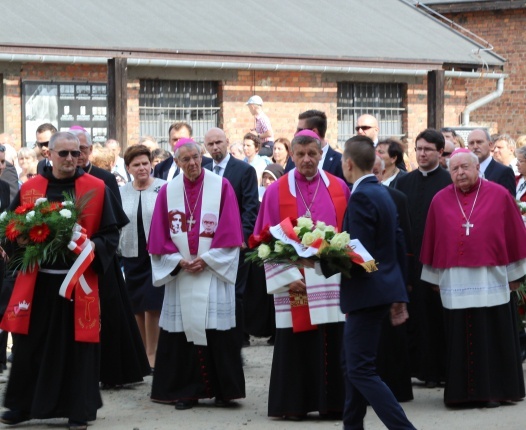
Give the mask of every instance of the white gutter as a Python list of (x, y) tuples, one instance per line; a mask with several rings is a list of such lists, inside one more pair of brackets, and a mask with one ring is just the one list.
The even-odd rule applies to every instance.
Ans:
[(475, 110), (484, 105), (492, 101), (501, 96), (504, 90), (504, 77), (500, 77), (497, 82), (497, 90), (483, 97), (468, 105), (462, 113), (462, 126), (468, 126), (470, 122), (470, 113)]
[[(226, 69), (272, 71), (300, 71), (304, 72), (383, 75), (406, 76), (427, 76), (429, 70), (421, 69), (405, 69), (383, 68), (325, 66), (317, 65), (233, 62), (181, 60), (168, 60), (140, 58), (130, 58), (126, 60), (128, 66), (138, 66), (207, 69)], [(497, 79), (497, 90), (468, 105), (462, 114), (462, 125), (468, 125), (471, 112), (480, 107), (501, 96), (504, 89), (504, 80), (509, 75), (501, 73), (490, 73), (445, 71), (445, 76), (453, 78)], [(0, 62), (23, 62), (46, 63), (87, 64), (107, 64), (107, 58), (103, 57), (74, 56), (60, 55), (46, 55), (0, 54)]]

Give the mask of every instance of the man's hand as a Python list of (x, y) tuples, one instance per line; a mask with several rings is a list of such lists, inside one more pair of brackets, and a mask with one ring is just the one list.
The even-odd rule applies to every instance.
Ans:
[(180, 264), (183, 269), (190, 273), (199, 273), (203, 271), (206, 267), (207, 265), (205, 261), (200, 257), (197, 257), (197, 258), (189, 262), (185, 260), (181, 260)]
[(306, 291), (306, 285), (304, 281), (302, 280), (298, 280), (289, 284), (289, 290), (292, 292), (301, 293), (305, 293)]
[(407, 310), (406, 303), (393, 303), (390, 310), (390, 318), (392, 326), (397, 326), (403, 324), (409, 317)]

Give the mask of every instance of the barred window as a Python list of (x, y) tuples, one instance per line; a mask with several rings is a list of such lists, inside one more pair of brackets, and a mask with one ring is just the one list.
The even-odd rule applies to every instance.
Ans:
[(140, 129), (141, 136), (148, 135), (155, 137), (162, 147), (170, 151), (168, 129), (173, 122), (182, 121), (189, 123), (193, 129), (193, 138), (198, 142), (202, 142), (205, 134), (209, 129), (219, 125), (219, 114), (220, 110), (218, 96), (218, 83), (211, 81), (195, 81), (145, 79), (140, 80), (139, 103)]
[(403, 128), (403, 120), (402, 116), (405, 110), (403, 106), (403, 84), (363, 83), (339, 82), (338, 87), (337, 112), (338, 128), (338, 143), (342, 148), (345, 141), (356, 134), (355, 129), (357, 118), (363, 114), (370, 114), (377, 118), (379, 125), (379, 139), (390, 137), (396, 137), (400, 138), (404, 135)]

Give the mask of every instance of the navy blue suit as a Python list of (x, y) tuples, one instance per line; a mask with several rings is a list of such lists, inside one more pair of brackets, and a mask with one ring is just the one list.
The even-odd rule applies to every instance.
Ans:
[(512, 195), (515, 199), (516, 191), (516, 185), (515, 176), (513, 171), (510, 167), (506, 166), (492, 159), (492, 160), (487, 167), (484, 173), (484, 178), (488, 180), (499, 184), (505, 187)]
[(359, 268), (353, 271), (351, 279), (342, 278), (340, 297), (341, 311), (347, 314), (344, 335), (344, 357), (346, 396), (344, 414), (344, 429), (362, 429), (368, 402), (388, 429), (414, 429), (390, 390), (377, 374), (375, 361), (383, 322), (393, 302), (408, 302), (404, 279), (405, 265), (405, 247), (403, 234), (398, 224), (396, 207), (387, 189), (378, 183), (374, 176), (364, 178), (352, 191), (342, 229), (349, 232), (352, 239), (358, 239), (378, 262), (378, 272), (367, 273)]
[(338, 152), (333, 149), (328, 145), (327, 153), (326, 154), (322, 168), (326, 171), (336, 176), (345, 181), (346, 181), (343, 174), (342, 165), (341, 158), (342, 160), (342, 154)]

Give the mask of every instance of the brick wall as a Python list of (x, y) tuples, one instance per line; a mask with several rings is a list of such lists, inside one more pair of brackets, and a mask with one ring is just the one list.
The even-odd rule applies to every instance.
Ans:
[[(505, 11), (490, 11), (453, 14), (447, 15), (450, 19), (478, 35), (492, 44), (496, 53), (507, 59), (503, 72), (509, 74), (509, 78), (505, 80), (503, 95), (489, 104), (471, 113), (471, 123), (491, 126), (493, 132), (508, 133), (515, 137), (526, 133), (526, 106), (524, 102), (526, 95), (526, 43), (526, 10), (522, 9)], [(470, 80), (467, 85), (468, 97), (468, 104), (496, 90), (496, 80)]]

